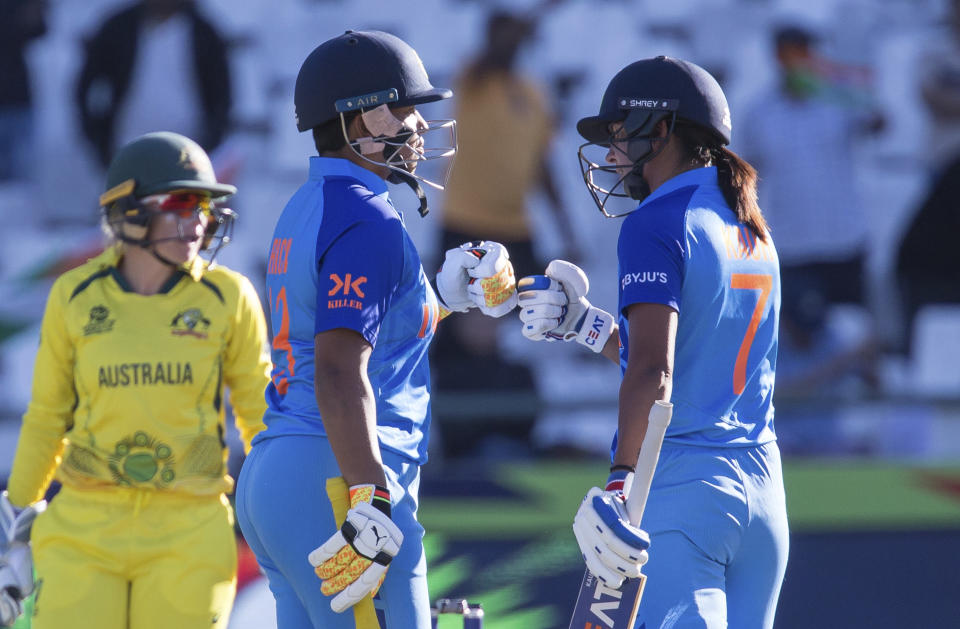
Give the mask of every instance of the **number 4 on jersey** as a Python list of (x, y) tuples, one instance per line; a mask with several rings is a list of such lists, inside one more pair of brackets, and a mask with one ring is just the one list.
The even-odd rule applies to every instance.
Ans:
[[(285, 286), (283, 286), (277, 294), (275, 307), (272, 294), (268, 294), (270, 304), (271, 318), (275, 326), (275, 332), (272, 344), (273, 353), (282, 352), (286, 355), (285, 365), (274, 356), (274, 367), (271, 373), (271, 380), (279, 395), (285, 395), (289, 386), (289, 378), (294, 375), (295, 358), (289, 340), (289, 331), (290, 321)], [(276, 326), (276, 314), (280, 314), (280, 325)]]

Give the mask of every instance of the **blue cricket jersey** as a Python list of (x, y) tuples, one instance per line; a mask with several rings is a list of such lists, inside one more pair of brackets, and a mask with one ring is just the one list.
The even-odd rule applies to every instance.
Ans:
[(678, 312), (672, 396), (674, 414), (665, 438), (669, 442), (705, 446), (753, 446), (775, 441), (773, 395), (776, 360), (780, 295), (779, 262), (772, 240), (760, 241), (746, 225), (740, 224), (721, 194), (715, 166), (683, 172), (662, 184), (623, 223), (618, 242), (620, 354), (621, 370), (625, 370), (629, 356), (629, 329), (625, 310), (634, 303), (662, 303)]
[(309, 179), (291, 198), (278, 220), (271, 245), (266, 282), (273, 333), (271, 382), (267, 389), (266, 429), (253, 442), (282, 435), (326, 435), (314, 393), (314, 335), (330, 329), (345, 328), (359, 332), (373, 346), (367, 373), (376, 399), (377, 429), (380, 446), (421, 464), (426, 461), (430, 413), (430, 378), (427, 352), (439, 317), (438, 303), (400, 215), (390, 202), (385, 181), (372, 172), (343, 159), (311, 157)]

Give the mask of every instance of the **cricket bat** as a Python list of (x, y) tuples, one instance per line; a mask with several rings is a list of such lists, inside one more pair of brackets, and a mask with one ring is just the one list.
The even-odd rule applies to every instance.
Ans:
[[(632, 629), (636, 618), (646, 579), (644, 575), (634, 579), (627, 579), (618, 591), (608, 587), (586, 569), (580, 588), (575, 608), (568, 629)], [(640, 524), (666, 429), (671, 419), (672, 403), (657, 400), (653, 405), (648, 416), (648, 427), (642, 443), (635, 471), (626, 500), (626, 509), (630, 523), (636, 527)]]

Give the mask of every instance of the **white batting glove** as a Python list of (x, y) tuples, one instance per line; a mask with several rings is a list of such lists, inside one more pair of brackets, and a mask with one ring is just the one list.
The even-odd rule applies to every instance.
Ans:
[[(590, 490), (583, 500), (574, 519), (573, 530), (587, 566), (590, 571), (607, 586), (618, 590), (626, 578), (640, 577), (642, 567), (648, 560), (649, 537), (646, 532), (630, 524), (626, 511), (625, 499), (622, 489), (612, 489), (617, 483), (614, 473), (605, 490), (595, 487)], [(629, 484), (629, 474), (619, 480), (619, 487), (623, 486), (624, 481)]]
[(498, 318), (512, 311), (518, 303), (514, 270), (507, 250), (502, 244), (491, 241), (480, 241), (471, 250), (483, 252), (479, 264), (467, 271), (471, 279), (468, 285), (468, 292), (472, 300), (485, 315)]
[(5, 490), (0, 496), (0, 626), (7, 627), (12, 626), (22, 612), (22, 603), (34, 590), (32, 553), (29, 544), (30, 531), (36, 516), (46, 508), (46, 501), (40, 501), (21, 510), (16, 509), (9, 501)]
[(364, 598), (375, 594), (382, 583), (390, 562), (398, 553), (403, 540), (403, 534), (390, 517), (389, 494), (386, 489), (372, 485), (358, 485), (350, 487), (351, 507), (341, 528), (322, 545), (308, 554), (308, 560), (321, 580), (321, 590), (324, 595), (336, 594), (330, 603), (332, 610), (339, 613), (351, 607)]
[(441, 317), (452, 312), (464, 312), (477, 306), (487, 316), (500, 317), (512, 310), (517, 305), (516, 283), (512, 264), (509, 260), (509, 255), (504, 245), (491, 241), (474, 241), (446, 251), (445, 260), (436, 277), (436, 284), (442, 308), (448, 312), (441, 311)]
[(602, 309), (594, 307), (586, 298), (589, 288), (589, 281), (585, 273), (577, 266), (564, 260), (554, 260), (547, 266), (546, 275), (525, 277), (518, 282), (520, 313), (520, 318), (523, 324), (522, 333), (531, 340), (566, 341), (575, 341), (598, 353), (602, 351), (613, 330), (614, 317)]

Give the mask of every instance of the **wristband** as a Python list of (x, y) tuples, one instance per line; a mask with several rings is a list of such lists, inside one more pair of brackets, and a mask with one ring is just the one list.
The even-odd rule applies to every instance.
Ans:
[(577, 335), (575, 340), (580, 344), (587, 347), (596, 353), (601, 353), (613, 330), (614, 320), (612, 315), (601, 309), (591, 306), (584, 314), (577, 326)]
[[(608, 492), (623, 492), (627, 480), (633, 473), (633, 471), (629, 469), (614, 469), (612, 468), (604, 490)], [(626, 468), (629, 466), (614, 466), (614, 468)]]

